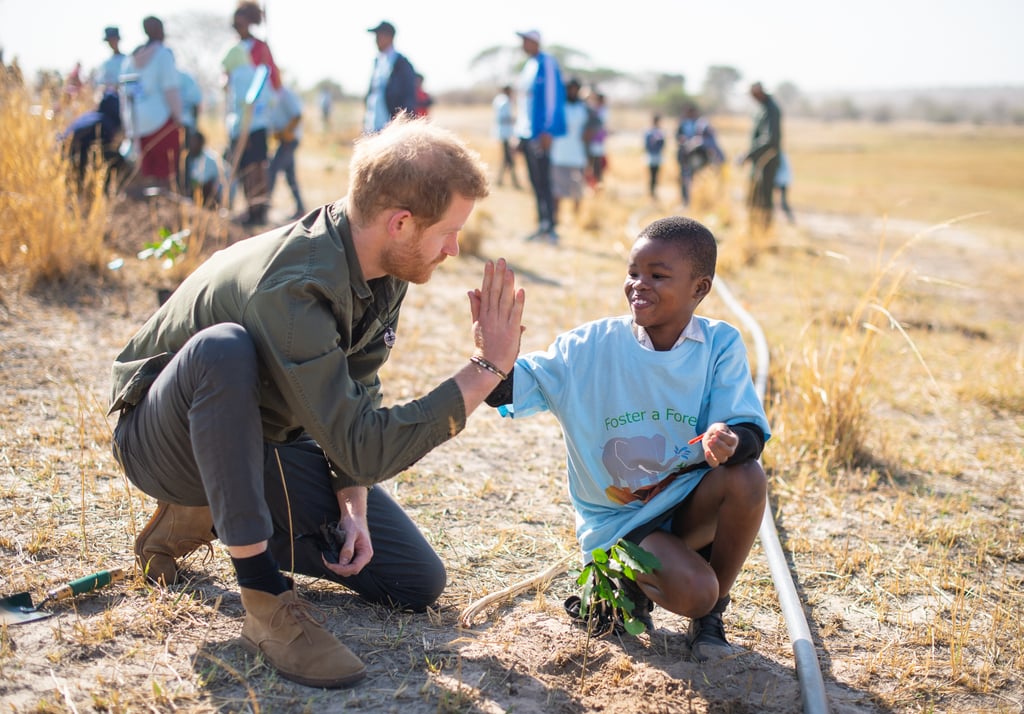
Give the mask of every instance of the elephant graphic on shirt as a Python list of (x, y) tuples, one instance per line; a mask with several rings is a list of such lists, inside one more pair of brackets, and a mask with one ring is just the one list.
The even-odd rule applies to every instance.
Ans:
[(677, 460), (674, 454), (666, 456), (666, 441), (663, 435), (657, 434), (653, 436), (615, 437), (606, 442), (603, 448), (602, 457), (603, 464), (612, 478), (612, 484), (605, 489), (606, 496), (614, 502), (623, 504), (638, 500), (646, 502), (663, 489), (674, 477), (662, 477)]

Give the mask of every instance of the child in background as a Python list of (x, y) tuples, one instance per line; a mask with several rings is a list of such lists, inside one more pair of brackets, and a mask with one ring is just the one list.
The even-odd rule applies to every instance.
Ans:
[(624, 287), (631, 315), (596, 320), (559, 335), (547, 351), (520, 355), (511, 373), (486, 400), (505, 414), (523, 418), (548, 409), (560, 421), (567, 449), (568, 491), (576, 513), (576, 534), (586, 562), (598, 547), (607, 551), (622, 537), (642, 547), (661, 561), (659, 569), (620, 584), (637, 606), (632, 614), (650, 626), (651, 602), (691, 619), (687, 637), (695, 660), (732, 652), (724, 631), (722, 615), (730, 601), (729, 593), (757, 535), (766, 501), (766, 478), (758, 460), (770, 430), (752, 381), (746, 351), (737, 328), (693, 313), (711, 289), (717, 257), (716, 240), (708, 229), (692, 219), (671, 216), (646, 226), (632, 246)]
[(222, 167), (219, 157), (212, 151), (205, 147), (205, 137), (200, 131), (193, 131), (189, 137), (185, 162), (185, 173), (188, 179), (187, 196), (194, 198), (198, 204), (210, 209), (220, 204), (222, 190)]
[(780, 206), (790, 224), (795, 224), (795, 219), (788, 201), (788, 189), (792, 180), (792, 170), (787, 156), (784, 152), (780, 152), (780, 157), (779, 166), (774, 179), (775, 187), (779, 191)]
[(657, 179), (662, 161), (662, 157), (665, 144), (665, 136), (660, 126), (661, 116), (655, 113), (652, 118), (652, 125), (644, 135), (644, 145), (649, 171), (649, 191), (651, 199), (656, 198), (656, 191)]

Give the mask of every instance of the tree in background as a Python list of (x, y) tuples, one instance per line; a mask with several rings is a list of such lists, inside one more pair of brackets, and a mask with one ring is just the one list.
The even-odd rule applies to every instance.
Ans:
[(338, 102), (344, 98), (343, 87), (337, 82), (329, 78), (323, 78), (314, 85), (313, 89), (318, 97), (325, 89), (329, 92), (332, 101)]
[(742, 78), (740, 72), (731, 66), (719, 65), (708, 66), (707, 74), (702, 89), (703, 109), (707, 114), (722, 111), (728, 108), (728, 101), (735, 85)]
[(652, 107), (660, 111), (663, 115), (678, 118), (688, 104), (693, 103), (693, 97), (687, 93), (685, 75), (665, 73), (656, 75), (654, 85), (655, 93), (650, 102)]
[(168, 38), (167, 45), (173, 50), (177, 66), (192, 75), (203, 91), (204, 100), (210, 97), (220, 97), (221, 77), (221, 61), (227, 49), (235, 43), (237, 38), (226, 15), (204, 11), (187, 11), (168, 16), (164, 21)]

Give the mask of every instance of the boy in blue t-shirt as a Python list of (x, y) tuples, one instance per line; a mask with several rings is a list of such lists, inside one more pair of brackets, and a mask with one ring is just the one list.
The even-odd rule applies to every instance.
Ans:
[(694, 315), (694, 311), (711, 290), (717, 257), (716, 240), (709, 230), (693, 219), (673, 217), (653, 222), (641, 231), (631, 250), (624, 290), (632, 314), (589, 322), (557, 337), (548, 350), (520, 355), (512, 372), (487, 399), (507, 416), (522, 417), (547, 410), (559, 418), (567, 449), (568, 491), (576, 513), (576, 531), (585, 559), (625, 538), (655, 555), (662, 565), (655, 572), (621, 583), (637, 606), (632, 614), (649, 625), (652, 603), (691, 618), (688, 636), (694, 658), (702, 661), (715, 652), (731, 652), (721, 621), (732, 587), (757, 535), (766, 501), (766, 477), (758, 461), (770, 428), (753, 385), (746, 353), (739, 331), (725, 322)]

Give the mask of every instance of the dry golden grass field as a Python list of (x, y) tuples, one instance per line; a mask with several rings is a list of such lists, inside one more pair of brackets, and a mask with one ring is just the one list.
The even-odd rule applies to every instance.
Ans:
[[(543, 417), (510, 423), (486, 408), (472, 414), (466, 431), (387, 484), (429, 537), (449, 567), (449, 586), (434, 610), (420, 616), (364, 605), (341, 587), (299, 576), (297, 587), (326, 613), (328, 625), (368, 663), (369, 679), (350, 691), (320, 691), (288, 683), (236, 645), (242, 610), (226, 550), (188, 563), (189, 583), (168, 589), (149, 587), (133, 566), (132, 541), (155, 504), (126, 484), (111, 456), (106, 404), (110, 361), (156, 306), (155, 288), (172, 287), (204, 252), (241, 236), (222, 219), (177, 203), (94, 197), (69, 215), (55, 174), (38, 158), (0, 154), (0, 523), (0, 596), (29, 590), (36, 601), (52, 586), (100, 568), (124, 567), (127, 581), (48, 607), (54, 618), (0, 628), (0, 708), (16, 712), (255, 711), (276, 712), (798, 712), (802, 708), (792, 649), (760, 542), (737, 583), (725, 626), (742, 654), (701, 665), (687, 659), (686, 620), (656, 609), (654, 633), (592, 640), (569, 623), (560, 604), (575, 586), (567, 575), (486, 609), (468, 629), (457, 622), (467, 604), (577, 554), (563, 478), (564, 450), (556, 422)], [(767, 406), (774, 434), (764, 453), (776, 523), (811, 630), (832, 712), (1019, 712), (1024, 710), (1024, 286), (1024, 128), (822, 123), (784, 121), (785, 141), (795, 173), (791, 196), (797, 220), (756, 236), (746, 230), (743, 175), (734, 167), (699, 185), (691, 214), (710, 225), (720, 240), (720, 277), (760, 323), (771, 346)], [(400, 321), (398, 346), (382, 377), (386, 402), (400, 402), (422, 394), (462, 365), (472, 345), (466, 290), (478, 284), (484, 258), (508, 257), (528, 294), (523, 351), (544, 348), (559, 331), (595, 317), (626, 312), (621, 286), (630, 233), (650, 219), (680, 211), (673, 166), (667, 165), (657, 202), (646, 197), (640, 142), (645, 113), (614, 109), (609, 178), (601, 191), (587, 195), (577, 216), (565, 210), (560, 246), (523, 242), (535, 219), (527, 193), (499, 187), (476, 210), (463, 237), (464, 254), (441, 265), (431, 283), (411, 289)], [(330, 133), (311, 124), (299, 152), (301, 179), (309, 206), (343, 195), (355, 110), (343, 106)], [(460, 133), (494, 165), (488, 109), (438, 107), (433, 120)], [(196, 242), (187, 258), (169, 270), (134, 256), (159, 231), (186, 228)], [(4, 133), (28, 148), (36, 130), (7, 97), (0, 112)], [(747, 145), (748, 118), (716, 121), (730, 158)], [(737, 322), (713, 290), (701, 312)], [(284, 217), (293, 209), (284, 186), (278, 185), (273, 216)]]

